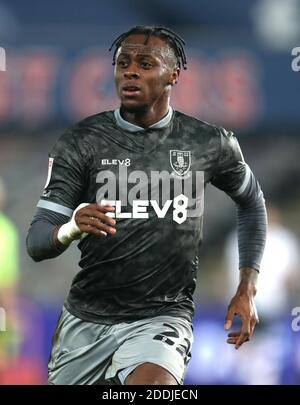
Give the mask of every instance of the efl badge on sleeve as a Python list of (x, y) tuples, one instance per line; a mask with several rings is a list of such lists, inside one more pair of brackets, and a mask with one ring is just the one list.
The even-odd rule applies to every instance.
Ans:
[(48, 189), (47, 188), (50, 182), (52, 171), (54, 158), (49, 158), (48, 169), (48, 171), (46, 183), (44, 187), (44, 189)]

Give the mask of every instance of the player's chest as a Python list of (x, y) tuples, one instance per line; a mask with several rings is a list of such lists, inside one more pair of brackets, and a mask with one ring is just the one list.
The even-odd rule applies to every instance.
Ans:
[(101, 147), (94, 155), (90, 174), (92, 178), (97, 177), (100, 172), (113, 173), (116, 178), (126, 175), (131, 177), (144, 175), (148, 177), (155, 176), (159, 173), (172, 178), (184, 179), (196, 175), (197, 172), (204, 172), (210, 169), (210, 164), (204, 149), (196, 147), (192, 144), (181, 143), (180, 140), (173, 141), (168, 140), (161, 144), (143, 145), (135, 151), (122, 147)]
[(160, 145), (153, 145), (152, 149), (137, 151), (133, 151), (118, 147), (102, 148), (94, 158), (94, 162), (90, 176), (89, 190), (91, 195), (96, 195), (96, 200), (102, 201), (102, 199), (121, 200), (125, 205), (138, 199), (148, 201), (167, 202), (171, 204), (175, 197), (184, 195), (191, 203), (202, 200), (205, 183), (205, 161), (199, 152), (186, 144), (168, 141)]

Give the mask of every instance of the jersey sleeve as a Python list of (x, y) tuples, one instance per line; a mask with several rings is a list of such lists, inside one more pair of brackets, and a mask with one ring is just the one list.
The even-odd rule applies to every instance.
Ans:
[(215, 170), (215, 175), (211, 183), (228, 194), (234, 201), (237, 207), (238, 242), (239, 250), (239, 268), (249, 267), (259, 271), (266, 241), (267, 217), (264, 197), (259, 184), (249, 167), (245, 162), (237, 140), (232, 133), (229, 133), (224, 130), (220, 130), (221, 140), (221, 147), (219, 160)]
[(38, 203), (37, 207), (47, 209), (70, 217), (73, 211), (80, 203), (86, 182), (85, 181), (85, 159), (81, 152), (75, 136), (73, 135), (72, 130), (68, 130), (56, 143), (49, 155), (48, 175), (41, 198)]
[(218, 188), (226, 193), (233, 198), (243, 194), (247, 186), (251, 176), (251, 171), (249, 167), (245, 162), (241, 149), (237, 140), (232, 132), (228, 132), (222, 128), (220, 130), (220, 154), (218, 162), (215, 169), (211, 183)]

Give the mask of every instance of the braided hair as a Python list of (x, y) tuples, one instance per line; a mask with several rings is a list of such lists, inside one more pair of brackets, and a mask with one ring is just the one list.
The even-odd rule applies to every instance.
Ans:
[(187, 69), (186, 65), (187, 65), (186, 57), (184, 49), (185, 41), (177, 34), (171, 30), (167, 28), (163, 27), (147, 26), (136, 26), (125, 32), (116, 38), (109, 49), (110, 52), (114, 46), (115, 47), (113, 55), (113, 65), (115, 65), (116, 59), (116, 55), (119, 48), (124, 40), (131, 35), (136, 34), (142, 34), (146, 36), (145, 41), (146, 45), (151, 35), (158, 37), (166, 42), (170, 46), (174, 53), (177, 61), (177, 66), (180, 68)]

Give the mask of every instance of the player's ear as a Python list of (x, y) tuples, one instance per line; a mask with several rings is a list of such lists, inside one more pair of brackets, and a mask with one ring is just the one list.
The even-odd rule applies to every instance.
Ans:
[(169, 81), (169, 84), (172, 86), (177, 83), (179, 76), (180, 72), (180, 68), (179, 67), (175, 67), (171, 73)]

